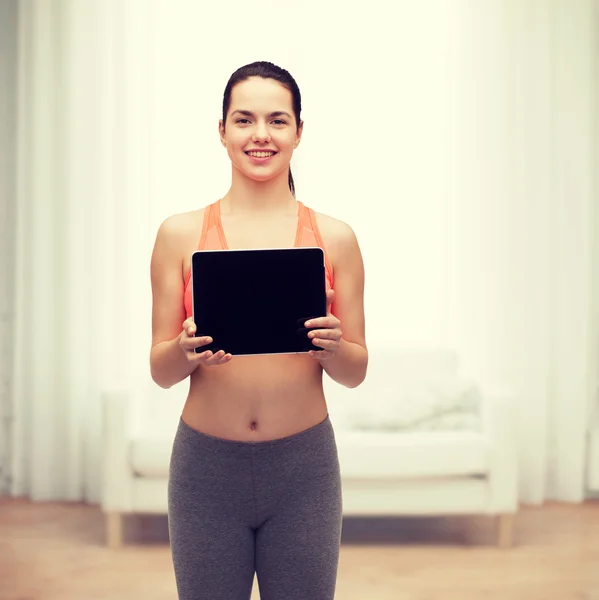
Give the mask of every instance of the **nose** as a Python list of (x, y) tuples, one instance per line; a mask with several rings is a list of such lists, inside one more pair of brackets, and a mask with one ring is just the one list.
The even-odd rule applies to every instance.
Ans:
[(254, 142), (270, 142), (270, 136), (268, 132), (268, 128), (264, 122), (257, 122), (252, 138)]

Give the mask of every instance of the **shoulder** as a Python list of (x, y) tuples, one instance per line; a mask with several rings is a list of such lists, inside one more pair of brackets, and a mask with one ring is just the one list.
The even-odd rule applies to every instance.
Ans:
[(190, 239), (199, 237), (201, 230), (205, 208), (201, 208), (196, 210), (173, 214), (163, 220), (158, 229), (156, 239), (156, 243), (162, 247), (175, 248), (188, 245)]
[(164, 219), (158, 229), (152, 253), (152, 264), (159, 265), (181, 265), (182, 269), (185, 265), (185, 257), (190, 254), (190, 249), (197, 247), (201, 236), (204, 208), (191, 211), (174, 214)]
[(175, 238), (197, 230), (198, 223), (202, 223), (205, 207), (197, 210), (173, 214), (163, 220), (159, 227), (157, 235), (167, 238)]
[(350, 273), (357, 276), (362, 276), (364, 267), (362, 256), (357, 237), (352, 227), (347, 223), (339, 219), (326, 214), (314, 211), (317, 223), (325, 249), (331, 263), (336, 280), (340, 273)]
[(319, 229), (324, 243), (328, 251), (337, 256), (342, 255), (349, 250), (358, 248), (358, 241), (355, 232), (349, 224), (339, 219), (326, 214), (314, 211)]

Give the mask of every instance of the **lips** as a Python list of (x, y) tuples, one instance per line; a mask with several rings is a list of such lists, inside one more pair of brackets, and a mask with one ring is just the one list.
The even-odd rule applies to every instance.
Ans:
[(261, 164), (265, 164), (269, 162), (279, 153), (276, 152), (272, 153), (272, 151), (246, 151), (245, 153), (248, 157), (251, 163), (257, 165)]
[(254, 150), (250, 151), (245, 151), (245, 153), (249, 156), (257, 158), (267, 158), (273, 156), (278, 153), (276, 151), (268, 150)]

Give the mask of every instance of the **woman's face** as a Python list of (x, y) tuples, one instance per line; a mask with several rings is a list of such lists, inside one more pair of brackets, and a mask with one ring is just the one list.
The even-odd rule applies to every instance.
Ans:
[(226, 149), (234, 167), (253, 180), (260, 181), (271, 179), (287, 169), (294, 150), (299, 144), (301, 138), (302, 126), (297, 127), (292, 107), (292, 94), (288, 89), (275, 80), (253, 77), (237, 84), (231, 92), (231, 100), (226, 120), (226, 127), (220, 120), (219, 129), (221, 140)]

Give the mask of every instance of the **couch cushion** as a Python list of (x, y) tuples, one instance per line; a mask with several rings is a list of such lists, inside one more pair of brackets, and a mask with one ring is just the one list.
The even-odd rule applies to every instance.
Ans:
[(451, 381), (439, 382), (405, 382), (371, 386), (372, 390), (365, 387), (362, 395), (354, 397), (345, 407), (346, 414), (345, 422), (349, 429), (395, 431), (468, 430), (481, 431), (480, 413), (482, 396), (477, 386), (472, 382), (455, 378)]
[(481, 431), (481, 414), (482, 394), (475, 382), (462, 378), (457, 371), (458, 361), (455, 353), (441, 349), (384, 349), (378, 348), (369, 350), (368, 373), (364, 382), (356, 389), (347, 389), (325, 378), (324, 385), (329, 411), (335, 423), (347, 429), (392, 431), (396, 432), (413, 431), (456, 430)]
[(490, 453), (488, 441), (482, 434), (474, 432), (416, 432), (394, 433), (367, 431), (336, 430), (336, 437), (342, 476), (348, 478), (371, 478), (390, 477), (409, 478), (486, 475), (490, 467)]
[[(407, 478), (476, 475), (485, 475), (489, 469), (489, 451), (487, 441), (482, 435), (472, 432), (416, 432), (398, 433), (361, 432), (335, 429), (335, 433), (343, 477), (364, 478), (394, 477)], [(130, 465), (136, 475), (146, 477), (167, 477), (173, 439), (162, 436), (149, 436), (134, 438), (130, 444)]]

